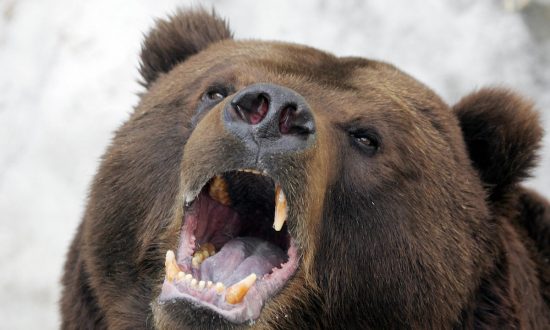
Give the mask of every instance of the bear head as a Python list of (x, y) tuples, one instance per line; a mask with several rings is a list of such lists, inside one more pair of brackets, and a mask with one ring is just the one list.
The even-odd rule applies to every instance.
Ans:
[[(204, 10), (178, 13), (157, 23), (142, 45), (141, 72), (146, 90), (128, 121), (118, 130), (94, 180), (84, 220), (71, 251), (64, 282), (67, 287), (78, 282), (93, 305), (94, 322), (115, 327), (218, 328), (254, 325), (262, 328), (377, 327), (450, 327), (460, 323), (466, 307), (474, 304), (478, 291), (499, 257), (501, 243), (495, 235), (511, 194), (533, 163), (542, 131), (530, 104), (512, 92), (500, 89), (486, 89), (467, 96), (452, 109), (428, 88), (390, 64), (356, 57), (339, 57), (311, 48), (289, 43), (234, 40), (225, 22)], [(64, 313), (78, 307), (66, 288)], [(80, 276), (69, 275), (77, 268)]]

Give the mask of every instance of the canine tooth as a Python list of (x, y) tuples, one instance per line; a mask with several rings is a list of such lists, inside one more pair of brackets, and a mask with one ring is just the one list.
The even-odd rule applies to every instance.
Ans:
[(171, 282), (175, 279), (180, 271), (181, 271), (178, 266), (176, 261), (174, 252), (172, 250), (168, 250), (166, 254), (165, 265), (166, 278)]
[(224, 283), (218, 282), (217, 282), (214, 287), (214, 288), (216, 292), (216, 293), (221, 294), (222, 294), (225, 289), (224, 285), (222, 284)]
[(166, 259), (165, 257), (166, 263), (173, 261), (171, 260), (175, 260), (175, 253), (171, 250), (167, 250), (166, 255)]
[(233, 285), (227, 289), (225, 297), (226, 301), (231, 304), (236, 304), (242, 302), (249, 290), (255, 282), (257, 278), (256, 274), (253, 273), (248, 276), (239, 282)]
[(229, 194), (227, 190), (227, 183), (223, 177), (219, 176), (215, 176), (210, 184), (209, 193), (210, 197), (219, 202), (223, 205), (228, 206), (231, 204), (231, 200)]
[(286, 220), (287, 216), (287, 201), (281, 186), (277, 183), (275, 190), (275, 215), (274, 219), (273, 228), (277, 231), (281, 230)]
[(206, 284), (205, 285), (205, 281), (201, 280), (202, 281), (199, 281), (198, 285), (199, 289), (202, 289), (200, 290), (204, 289)]

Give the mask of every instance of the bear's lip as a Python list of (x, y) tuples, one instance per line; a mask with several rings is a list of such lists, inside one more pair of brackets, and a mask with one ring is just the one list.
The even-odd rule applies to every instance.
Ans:
[(286, 218), (286, 200), (280, 186), (265, 172), (247, 169), (227, 172), (215, 176), (206, 183), (195, 198), (187, 200), (177, 253), (167, 251), (165, 267), (166, 273), (159, 299), (160, 304), (184, 300), (213, 311), (234, 323), (240, 323), (258, 318), (265, 303), (280, 291), (297, 270), (299, 263), (298, 249), (295, 241), (287, 229)]

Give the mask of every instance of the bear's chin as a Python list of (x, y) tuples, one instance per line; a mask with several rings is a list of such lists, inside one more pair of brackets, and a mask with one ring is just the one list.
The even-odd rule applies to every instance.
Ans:
[(166, 253), (165, 270), (165, 277), (158, 300), (158, 307), (170, 306), (170, 310), (203, 309), (207, 313), (214, 313), (233, 323), (241, 323), (254, 320), (258, 318), (265, 303), (279, 292), (296, 271), (299, 264), (298, 248), (285, 223), (288, 211), (286, 198), (280, 186), (264, 172), (249, 169), (226, 172), (215, 176), (206, 182), (195, 197), (187, 197), (184, 209), (183, 223), (175, 252), (171, 250)]

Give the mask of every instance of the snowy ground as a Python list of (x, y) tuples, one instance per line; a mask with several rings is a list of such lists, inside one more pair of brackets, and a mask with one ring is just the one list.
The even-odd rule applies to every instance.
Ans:
[[(511, 86), (532, 98), (543, 111), (546, 128), (550, 131), (550, 12), (548, 1), (532, 3), (520, 11), (506, 11), (503, 2), (495, 0), (477, 1), (398, 0), (394, 1), (254, 1), (236, 0), (199, 2), (130, 0), (77, 1), (69, 0), (0, 0), (0, 164), (0, 329), (56, 329), (59, 323), (56, 303), (60, 292), (59, 279), (65, 252), (82, 214), (89, 183), (114, 129), (124, 121), (137, 101), (137, 64), (140, 41), (155, 17), (164, 16), (182, 3), (214, 5), (220, 14), (229, 19), (237, 37), (285, 40), (308, 44), (343, 55), (357, 55), (389, 61), (426, 83), (451, 104), (476, 87), (492, 84)], [(530, 184), (550, 198), (550, 140), (547, 136), (541, 164)]]

